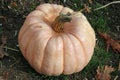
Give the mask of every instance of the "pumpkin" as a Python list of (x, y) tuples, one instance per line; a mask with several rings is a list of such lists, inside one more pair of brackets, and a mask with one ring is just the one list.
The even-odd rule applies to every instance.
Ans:
[(22, 27), (19, 32), (18, 39), (19, 46), (22, 53), (25, 58), (28, 62), (37, 72), (41, 74), (45, 74), (50, 76), (52, 75), (56, 76), (62, 74), (66, 74), (66, 75), (78, 72), (80, 71), (87, 65), (91, 58), (93, 54), (95, 45), (95, 33), (85, 16), (80, 12), (75, 12), (71, 9), (67, 7), (63, 7), (62, 5), (45, 3), (47, 4), (42, 4), (36, 7), (37, 8), (33, 11), (27, 16), (25, 21)]

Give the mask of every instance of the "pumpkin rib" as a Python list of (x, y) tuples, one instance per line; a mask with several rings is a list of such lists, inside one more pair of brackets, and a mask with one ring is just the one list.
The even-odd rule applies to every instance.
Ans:
[[(65, 46), (63, 46), (63, 57), (64, 55), (63, 60), (63, 69), (62, 73), (65, 74), (64, 72), (65, 66)], [(62, 34), (62, 37), (61, 35), (63, 42), (64, 45), (65, 43), (64, 41), (63, 38), (64, 40), (63, 35), (65, 34)]]
[[(43, 45), (43, 54), (45, 50), (45, 46), (46, 47), (49, 40), (54, 34), (54, 33), (51, 32), (51, 35), (49, 34), (50, 35), (48, 39), (48, 36), (46, 36), (45, 40), (47, 40), (43, 42), (47, 42)], [(38, 63), (42, 65), (40, 66), (38, 71), (41, 72), (41, 70), (44, 58), (44, 53), (42, 58), (43, 58), (41, 61), (41, 63)], [(38, 39), (38, 40), (39, 41), (41, 38)], [(41, 34), (41, 36), (42, 36), (42, 35)], [(43, 36), (44, 38), (44, 35)], [(38, 53), (38, 55), (39, 55), (39, 54)]]
[[(30, 64), (36, 71), (39, 71), (40, 65), (37, 63), (39, 66), (36, 67), (35, 60), (36, 60), (36, 58), (34, 53), (34, 51), (36, 47), (36, 45), (32, 45), (33, 43), (35, 43), (35, 40), (32, 40), (30, 41), (30, 44), (28, 44), (28, 48), (27, 48), (27, 51), (30, 51), (30, 52), (26, 52), (28, 54), (26, 55), (29, 58), (28, 61)], [(31, 44), (33, 48), (31, 48)], [(29, 48), (30, 50), (28, 50)], [(35, 39), (35, 38), (34, 38)], [(29, 54), (29, 55), (28, 55)], [(30, 57), (31, 56), (31, 57)], [(27, 58), (26, 59), (27, 59)]]
[[(35, 21), (38, 21), (31, 24), (29, 24), (26, 22), (30, 20), (28, 19), (27, 18), (23, 25), (21, 29), (20, 30), (18, 38), (20, 40), (23, 34), (28, 31), (29, 28), (27, 27), (32, 26), (36, 24), (40, 22), (37, 20)], [(27, 24), (27, 25), (26, 26), (26, 24)]]
[[(44, 29), (46, 29), (42, 27), (41, 29), (40, 24), (41, 23), (37, 23), (30, 25), (28, 30), (24, 32), (24, 34), (20, 40), (19, 38), (20, 43), (22, 41), (23, 43), (25, 39), (29, 40), (27, 42), (27, 43), (31, 42), (29, 41), (33, 39), (29, 39), (32, 38), (28, 36), (34, 36), (32, 35), (34, 34), (30, 35), (32, 30), (32, 34), (33, 33), (37, 31), (33, 31), (33, 27), (35, 30), (35, 28), (43, 30)], [(24, 52), (24, 55), (26, 55), (26, 52)], [(26, 50), (27, 49), (23, 50), (26, 51)], [(25, 37), (27, 36), (28, 38)], [(26, 42), (25, 44), (27, 45)], [(26, 48), (27, 48), (27, 47), (26, 46)]]
[[(48, 14), (43, 11), (44, 10), (39, 9), (35, 9), (41, 11), (42, 12), (46, 15)], [(45, 16), (43, 17), (47, 20), (45, 17)]]
[[(34, 36), (38, 33), (40, 33), (40, 30), (37, 30), (37, 26), (36, 28), (37, 32), (36, 30), (33, 36), (33, 39), (30, 40), (29, 43), (33, 43), (31, 42), (36, 43), (35, 40), (36, 40), (36, 36)], [(35, 56), (33, 56), (31, 62), (30, 60), (31, 64), (35, 63), (35, 59), (36, 59)], [(40, 70), (41, 66), (39, 66), (39, 67), (39, 68), (36, 67), (35, 69), (37, 70), (35, 71)], [(27, 45), (29, 46), (25, 48), (27, 48), (26, 51), (30, 51), (28, 50), (30, 46), (30, 44)], [(35, 48), (31, 51), (33, 51), (33, 53), (36, 48), (37, 47), (33, 45), (34, 47), (32, 48)], [(38, 63), (36, 63), (37, 64), (33, 65), (31, 66), (35, 67), (35, 65), (38, 64), (39, 65), (41, 65)], [(42, 65), (42, 61), (44, 58), (41, 60), (41, 64)], [(30, 54), (34, 55), (36, 54), (32, 53)], [(50, 38), (46, 39), (49, 40), (49, 39)], [(48, 42), (47, 40), (46, 42)], [(25, 52), (27, 53), (29, 52)], [(46, 45), (47, 45), (47, 44), (46, 43)], [(43, 50), (44, 50), (44, 49), (43, 48)], [(44, 54), (43, 55), (44, 57)]]
[(34, 46), (32, 44), (33, 42), (31, 38), (29, 45), (28, 43), (28, 46), (26, 52), (26, 58), (28, 62), (29, 62), (32, 67), (33, 67), (34, 63), (33, 65), (32, 57), (33, 59), (32, 55), (33, 57)]
[[(85, 16), (83, 14), (82, 19), (87, 22), (83, 25), (86, 27), (87, 26), (86, 30), (87, 29), (88, 29), (87, 32), (89, 35), (89, 36), (93, 37), (91, 38), (93, 42), (94, 41), (95, 41), (95, 34), (94, 36), (95, 33), (93, 29)], [(95, 47), (95, 42), (92, 44), (94, 44)], [(88, 28), (88, 26), (89, 26), (89, 27)]]
[[(42, 63), (44, 59), (44, 56), (45, 54), (43, 54), (43, 57), (42, 57), (41, 63), (40, 62), (35, 64), (36, 61), (35, 60), (36, 60), (36, 57), (35, 56), (32, 58), (33, 59), (33, 61), (31, 61), (31, 63), (34, 63), (35, 65), (33, 66), (35, 68), (35, 70), (41, 73), (41, 67), (42, 67)], [(47, 42), (48, 42), (49, 38), (47, 40), (45, 45), (47, 45)], [(45, 50), (45, 47), (43, 48), (43, 52)], [(37, 67), (35, 65), (38, 64), (39, 65), (39, 67), (38, 66)], [(36, 40), (36, 38), (34, 38), (35, 40), (32, 41), (35, 41)], [(36, 46), (34, 47), (35, 49), (34, 50), (36, 49)], [(34, 55), (33, 53), (32, 54)], [(38, 31), (39, 32), (39, 31)], [(36, 34), (37, 34), (37, 33)], [(40, 38), (39, 38), (40, 39)], [(34, 42), (35, 43), (35, 42)], [(44, 53), (44, 52), (43, 53)], [(36, 55), (37, 55), (37, 54)], [(38, 62), (38, 61), (37, 62)], [(41, 66), (40, 66), (41, 65)]]
[[(93, 49), (94, 47), (92, 47), (93, 45), (90, 45), (90, 46), (89, 45), (86, 45), (87, 42), (89, 42), (89, 44), (91, 44), (91, 42), (89, 42), (90, 40), (89, 39), (86, 39), (87, 40), (86, 43), (84, 41), (80, 40), (77, 36), (80, 36), (75, 34), (77, 38), (80, 40), (81, 43), (82, 43), (84, 49), (85, 49), (86, 58), (88, 59), (86, 63), (88, 63), (89, 60), (92, 58), (91, 57), (90, 54), (93, 55), (93, 52), (89, 52), (89, 50), (88, 49), (91, 48), (92, 51), (93, 51), (94, 49)], [(87, 35), (84, 35), (87, 36)], [(93, 43), (93, 42), (92, 42)], [(90, 47), (91, 46), (91, 47)]]
[(76, 52), (77, 49), (75, 43), (74, 44), (75, 41), (79, 42), (79, 49), (80, 47), (79, 51), (81, 48), (82, 51), (78, 53), (80, 54), (79, 55), (84, 56), (87, 56), (84, 54), (84, 50), (83, 45), (81, 45), (80, 41), (73, 35), (68, 33), (68, 37), (69, 37), (74, 47), (76, 58), (77, 64), (78, 64), (76, 68), (75, 72), (77, 72), (77, 71), (81, 70), (82, 67), (80, 67), (80, 69), (79, 68), (79, 66), (80, 65), (84, 65), (83, 64), (84, 63), (85, 66), (85, 63), (87, 59), (88, 58), (84, 57), (84, 60), (82, 57), (82, 60), (80, 60), (81, 61), (85, 61), (81, 63), (82, 62), (79, 63), (79, 60), (78, 62), (79, 58), (77, 55), (78, 55), (77, 53), (79, 52)]
[[(45, 74), (44, 71), (42, 71), (44, 67), (42, 66), (44, 66), (43, 63), (45, 60), (44, 61), (45, 55), (44, 53), (42, 63), (40, 64), (42, 64), (40, 69), (43, 74)], [(53, 36), (53, 34), (48, 40), (44, 48), (44, 51), (43, 52), (45, 53), (47, 45), (49, 41)], [(49, 75), (48, 73), (47, 75)]]
[[(65, 48), (63, 45), (63, 69), (62, 73), (64, 74), (65, 64), (64, 60), (65, 62)], [(62, 44), (64, 45), (63, 36), (65, 34), (61, 33), (60, 33), (62, 40)]]
[[(85, 30), (85, 34), (84, 35), (89, 37), (85, 39), (87, 44), (87, 42), (90, 42), (88, 44), (91, 46), (96, 46), (94, 45), (95, 43), (95, 38), (94, 40), (95, 36), (93, 36), (93, 35), (90, 31), (86, 30), (87, 28), (88, 29), (93, 28), (90, 26), (91, 27), (87, 27), (85, 28), (86, 32)], [(85, 43), (85, 42), (81, 40), (82, 44), (83, 42), (84, 44), (83, 44), (85, 48), (86, 47), (85, 50), (86, 51), (89, 51), (87, 52), (86, 53), (87, 58), (88, 57), (90, 56), (87, 56), (91, 53), (92, 53), (94, 52), (89, 52), (90, 51), (94, 49), (88, 50), (90, 48), (95, 48), (93, 47), (89, 47), (88, 49), (86, 44), (85, 46)], [(75, 35), (76, 35), (76, 34), (75, 33)], [(79, 35), (78, 34), (78, 36), (79, 36)], [(81, 38), (81, 37), (80, 36), (80, 38)], [(88, 38), (89, 38), (89, 39), (88, 40)], [(92, 43), (92, 44), (91, 45), (91, 43)], [(90, 59), (91, 58), (89, 58), (89, 59)], [(89, 61), (89, 60), (88, 59), (88, 61)]]
[[(42, 71), (44, 67), (43, 62), (44, 64), (45, 59), (44, 61), (45, 56), (46, 55), (44, 53), (43, 58), (42, 63), (40, 64), (42, 64), (40, 68), (40, 72), (44, 74), (46, 73), (43, 71)], [(48, 40), (44, 49), (44, 52), (45, 53), (45, 50), (49, 40)], [(51, 74), (46, 74), (49, 75)]]
[[(31, 29), (30, 28), (24, 33), (24, 35), (22, 36), (22, 38), (19, 39), (19, 44), (23, 42), (24, 42), (21, 46), (24, 45), (23, 47), (25, 47), (25, 49), (21, 51), (28, 51), (26, 50), (28, 43), (30, 42), (30, 40), (32, 40), (32, 39), (30, 39), (31, 37), (28, 36), (33, 36), (34, 34), (31, 35), (31, 32), (30, 31)], [(23, 52), (24, 53), (24, 57), (26, 57), (26, 52)], [(26, 35), (28, 38), (26, 38)], [(25, 42), (25, 40), (27, 41)], [(27, 40), (26, 39), (27, 39)], [(22, 48), (23, 49), (23, 48)]]
[[(41, 65), (38, 71), (41, 72), (42, 65), (44, 60), (44, 55), (45, 55), (44, 53), (41, 61)], [(46, 47), (49, 40), (49, 38), (46, 42), (46, 43), (43, 49), (43, 54), (45, 50), (45, 46)], [(51, 38), (51, 37), (50, 36), (50, 38)]]
[[(84, 25), (86, 28), (87, 30), (88, 28), (87, 33), (90, 37), (91, 35), (91, 38), (92, 40), (90, 41), (95, 41), (95, 36), (92, 36), (92, 35), (96, 34), (95, 33), (90, 24), (89, 24), (87, 19), (86, 19), (84, 15), (82, 19), (84, 19), (86, 22)], [(93, 44), (95, 47), (95, 42)], [(89, 26), (91, 27), (87, 27), (85, 26)]]
[(33, 17), (34, 18), (38, 18), (46, 23), (47, 21), (48, 20), (44, 17), (46, 16), (45, 13), (39, 10), (35, 10), (31, 12), (26, 18), (28, 19)]
[[(47, 75), (53, 74), (53, 69), (52, 72), (47, 72), (48, 70), (44, 71), (43, 69), (44, 69), (44, 67), (45, 65), (43, 65), (45, 61), (45, 56), (46, 54), (45, 53), (46, 53), (46, 48), (51, 39), (52, 39), (53, 35), (48, 40), (44, 49), (44, 56), (43, 56), (42, 65), (41, 65), (41, 69), (40, 69), (43, 74), (45, 74), (47, 72)], [(43, 71), (42, 70), (43, 70)]]
[[(63, 41), (60, 35), (61, 34), (57, 35), (56, 34), (55, 40), (57, 49), (56, 47), (57, 51), (58, 49), (58, 44), (57, 39), (60, 38), (61, 38), (62, 46), (62, 48), (63, 48)], [(56, 72), (55, 69), (55, 68), (57, 64), (55, 62), (54, 66), (53, 71)], [(57, 74), (60, 75), (62, 73), (64, 68), (63, 65), (62, 65), (63, 69), (62, 67), (61, 73)], [(63, 62), (63, 57), (62, 55), (62, 64), (65, 64), (63, 63), (64, 61)], [(62, 54), (61, 55), (65, 54), (63, 52), (63, 51), (62, 52)], [(55, 75), (54, 72), (53, 74)], [(64, 50), (62, 49), (60, 49), (62, 50)]]
[(61, 74), (64, 73), (64, 69), (65, 67), (64, 68), (65, 64), (64, 66), (65, 62), (64, 63), (65, 59), (64, 53), (65, 54), (64, 42), (62, 37), (63, 33), (60, 33), (61, 39), (62, 39), (63, 49), (62, 47), (63, 51), (63, 69)]
[[(58, 13), (61, 12), (61, 10), (63, 9), (63, 6), (59, 5), (59, 8), (58, 5), (56, 6), (56, 4), (46, 4), (46, 6), (44, 6), (45, 8), (47, 5), (49, 5), (49, 8), (47, 6), (49, 12), (45, 12), (45, 10), (47, 8), (43, 9), (43, 7), (41, 7), (41, 5), (36, 8), (36, 10), (38, 10), (44, 12), (47, 15), (50, 14), (49, 12), (53, 12), (54, 13), (56, 12)], [(58, 7), (58, 9), (55, 9), (56, 7)], [(49, 8), (51, 8), (49, 9)], [(58, 12), (58, 11), (60, 11)], [(42, 5), (43, 6), (43, 5)], [(55, 6), (56, 6), (56, 7)], [(60, 8), (61, 7), (61, 8)], [(59, 9), (60, 9), (60, 10)], [(51, 10), (51, 11), (50, 11)]]
[[(24, 31), (22, 27), (19, 33), (19, 37), (17, 38), (19, 38), (19, 42), (21, 42), (23, 38), (24, 40), (24, 36), (26, 36), (25, 34), (29, 32), (30, 29), (31, 31), (30, 27), (28, 30), (25, 26), (26, 30)], [(30, 26), (36, 25), (36, 23), (32, 24)], [(21, 36), (22, 34), (23, 36)], [(25, 35), (23, 35), (23, 34), (24, 34)]]
[[(22, 27), (19, 33), (19, 41), (22, 36), (21, 35), (25, 34), (28, 30), (29, 28), (28, 27), (34, 26), (39, 24), (39, 26), (36, 27), (39, 27), (46, 28), (40, 25), (42, 24), (43, 24), (47, 26), (49, 27), (48, 28), (52, 28), (50, 27), (49, 26), (50, 25), (46, 24), (43, 20), (36, 20), (37, 22), (27, 25), (28, 26), (24, 25), (22, 26), (23, 28)], [(26, 24), (27, 24), (27, 23), (26, 22)], [(24, 27), (25, 26), (27, 27)], [(52, 30), (53, 29), (51, 29), (51, 30)]]
[[(19, 42), (25, 42), (25, 39), (29, 40), (25, 43), (27, 46), (27, 42), (28, 44), (30, 39), (31, 40), (30, 38), (32, 37), (29, 37), (28, 36), (33, 36), (33, 34), (31, 35), (31, 31), (33, 31), (31, 28), (31, 27), (36, 28), (34, 27), (40, 28), (37, 26), (35, 26), (39, 23), (33, 23), (35, 24), (31, 24), (29, 27), (29, 29), (26, 29), (25, 32), (22, 33), (25, 35), (21, 36), (19, 34)], [(28, 37), (27, 39), (26, 36), (27, 36)], [(23, 50), (26, 51), (26, 50), (27, 49)], [(23, 45), (24, 45), (25, 44), (23, 44)], [(24, 51), (24, 53), (25, 53), (25, 52)]]
[(72, 40), (71, 39), (70, 34), (67, 33), (67, 37), (68, 36), (70, 40), (72, 45), (73, 45), (73, 48), (75, 57), (76, 61), (75, 59), (76, 63), (76, 67), (74, 71), (76, 72), (78, 66), (77, 55), (76, 57), (75, 53), (76, 55), (75, 46)]
[[(87, 55), (86, 55), (87, 53), (84, 45), (81, 40), (76, 36), (76, 34), (70, 33), (71, 35), (73, 35), (79, 42), (82, 46), (83, 47), (83, 51), (84, 51), (84, 56), (86, 56), (87, 57)], [(87, 58), (85, 60), (87, 60)], [(85, 61), (86, 62), (86, 61)], [(86, 64), (86, 63), (85, 64)]]
[[(20, 30), (20, 34), (19, 32), (20, 38), (22, 34), (23, 35), (25, 31), (26, 33), (26, 31), (29, 26), (29, 25), (33, 25), (37, 23), (46, 23), (45, 20), (46, 22), (45, 17), (45, 15), (43, 16), (44, 20), (39, 18), (38, 16), (34, 17), (36, 16), (30, 16), (33, 14), (29, 14), (29, 17), (26, 17), (26, 19), (21, 29)], [(37, 10), (40, 12), (42, 11)], [(34, 9), (33, 13), (35, 11)], [(42, 13), (44, 14), (43, 11)], [(36, 19), (37, 19), (37, 20), (36, 21)], [(47, 23), (47, 25), (48, 25), (48, 24)], [(25, 26), (25, 27), (24, 28), (24, 26)]]
[(45, 15), (42, 11), (36, 10), (32, 11), (26, 18), (33, 17), (37, 17), (44, 18)]
[[(55, 63), (52, 65), (53, 67), (52, 67), (52, 71), (49, 72), (50, 74), (47, 74), (47, 75), (60, 75), (62, 73), (63, 70), (61, 70), (61, 72), (58, 73), (58, 72), (55, 71), (55, 68), (58, 68), (54, 66), (56, 65), (56, 62), (57, 60), (55, 60)], [(59, 49), (57, 48), (58, 45), (56, 43), (57, 40), (56, 40), (56, 37), (55, 36), (57, 36), (57, 35), (54, 35), (51, 37), (49, 39), (46, 45), (50, 44), (53, 39), (56, 45), (56, 49), (53, 49), (56, 50), (55, 52)], [(46, 57), (46, 55), (44, 55), (44, 60), (42, 61), (42, 67), (41, 67), (41, 70), (43, 70), (42, 73), (47, 73), (43, 71), (49, 71), (44, 68), (46, 63), (47, 63), (45, 62), (47, 58), (45, 58)], [(44, 53), (47, 53), (45, 51), (47, 51), (48, 52), (47, 48), (48, 46), (45, 46)], [(63, 60), (62, 60), (62, 64), (63, 64)], [(50, 66), (51, 64), (47, 65)], [(54, 54), (55, 56), (56, 54)], [(49, 53), (50, 56), (50, 53)], [(59, 35), (58, 35), (59, 36)], [(61, 40), (62, 40), (62, 39)], [(50, 51), (49, 51), (50, 52)], [(44, 67), (43, 66), (44, 66)]]
[[(45, 50), (49, 41), (53, 36), (53, 34), (48, 40), (45, 47), (43, 52), (45, 53), (46, 50)], [(42, 64), (43, 64), (45, 56), (43, 56)], [(41, 70), (42, 70), (42, 69), (44, 65), (41, 65), (40, 71)], [(43, 74), (44, 72), (41, 71)], [(44, 53), (44, 55), (45, 55), (45, 54)]]
[[(67, 35), (66, 34), (65, 32), (62, 37), (63, 38), (64, 46), (64, 68), (63, 73), (66, 74), (70, 74), (74, 73), (76, 62), (76, 60), (74, 54), (75, 52), (73, 50), (74, 46), (72, 45), (71, 41)], [(66, 42), (66, 40), (67, 40), (67, 41)], [(68, 43), (69, 43), (69, 44), (68, 45)], [(72, 50), (72, 51), (71, 52), (71, 50)], [(73, 52), (73, 53), (72, 54), (72, 52)], [(68, 56), (69, 56), (69, 57), (68, 58)]]
[[(51, 4), (51, 5), (55, 12), (56, 12), (60, 13), (63, 9), (64, 7), (60, 5)], [(61, 8), (60, 9), (60, 7), (61, 7)], [(57, 8), (57, 9), (56, 10), (56, 8)], [(59, 17), (59, 14), (58, 15)]]
[[(94, 36), (94, 32), (92, 28), (90, 25), (87, 26), (83, 24), (89, 24), (85, 17), (83, 17), (84, 15), (82, 13), (78, 13), (76, 14), (75, 12), (74, 15), (72, 16), (73, 17), (73, 19), (70, 24), (69, 23), (68, 24), (65, 24), (66, 27), (65, 27), (65, 30), (67, 33), (72, 33), (76, 35), (77, 34), (77, 36), (75, 36), (81, 39), (84, 37), (85, 38), (85, 40), (88, 40), (85, 42), (85, 41), (83, 42), (82, 39), (81, 42), (86, 44), (86, 42), (88, 41), (90, 45), (92, 43), (93, 44), (93, 46), (95, 46), (95, 39), (94, 38), (96, 37)], [(87, 48), (86, 49), (85, 51), (88, 51), (88, 52), (87, 52), (88, 54), (86, 56), (89, 55), (89, 53), (91, 53), (92, 54), (93, 52), (90, 52), (87, 50)], [(91, 38), (89, 37), (89, 39), (87, 39), (87, 37), (84, 36), (91, 36)], [(89, 39), (90, 39), (90, 41), (92, 41), (92, 42), (89, 42)], [(88, 47), (84, 45), (84, 47)], [(90, 31), (91, 29), (93, 32)], [(76, 24), (76, 25), (73, 25), (73, 24)], [(82, 30), (82, 33), (81, 30)], [(68, 27), (70, 27), (68, 28)], [(89, 29), (87, 30), (87, 29)], [(79, 35), (79, 34), (81, 34)], [(82, 35), (82, 34), (84, 34)], [(85, 35), (83, 36), (83, 35)], [(83, 19), (83, 20), (82, 19)], [(85, 22), (84, 22), (85, 21)], [(74, 27), (73, 26), (74, 26)], [(84, 31), (83, 31), (84, 30)], [(89, 30), (89, 31), (88, 30)], [(85, 34), (84, 33), (85, 33)], [(80, 37), (81, 36), (81, 37)], [(94, 37), (93, 36), (94, 36)], [(94, 41), (94, 42), (93, 41)], [(91, 45), (92, 46), (92, 45)], [(92, 48), (92, 47), (91, 47)], [(94, 48), (94, 47), (93, 47)], [(89, 49), (89, 48), (88, 48)], [(88, 53), (89, 52), (89, 53)], [(89, 60), (88, 61), (89, 61)]]
[[(28, 50), (30, 46), (29, 47), (30, 44), (34, 39), (34, 36), (36, 34), (33, 34), (29, 36), (33, 36), (32, 38), (33, 38), (33, 39), (29, 39), (28, 40), (29, 45), (28, 43), (25, 49), (25, 51), (30, 51)], [(28, 53), (26, 52), (24, 52), (24, 54), (26, 57)], [(34, 32), (36, 32), (35, 30)], [(25, 35), (25, 37), (26, 37), (26, 36)], [(32, 51), (33, 51), (33, 50), (32, 49)], [(30, 53), (29, 52), (29, 54), (30, 54)], [(32, 54), (32, 53), (31, 52), (31, 54)]]
[[(63, 8), (64, 7), (60, 5), (60, 9), (59, 6), (57, 11), (54, 6), (56, 4), (51, 5), (53, 4), (49, 5), (49, 7), (47, 13), (45, 9), (47, 8), (43, 9), (44, 8), (39, 6), (35, 9), (38, 10), (44, 13), (46, 16), (43, 17), (46, 19), (46, 23), (51, 26), (53, 21), (54, 21), (57, 16), (59, 16), (59, 14), (62, 10)], [(53, 15), (50, 15), (51, 12)], [(45, 7), (45, 6), (44, 5), (44, 7)]]
[[(35, 58), (34, 50), (35, 48), (35, 45), (31, 45), (34, 46), (32, 51), (34, 51), (30, 54), (32, 55), (31, 61), (30, 61), (33, 67), (35, 68), (34, 64), (35, 66), (34, 62)], [(32, 42), (34, 42), (35, 43), (33, 39)], [(28, 49), (27, 51), (29, 51)], [(31, 44), (32, 44), (32, 43), (31, 42)], [(30, 60), (30, 59), (29, 58), (29, 60)], [(40, 66), (39, 65), (39, 67), (40, 67)], [(37, 69), (37, 68), (36, 67), (36, 69)]]

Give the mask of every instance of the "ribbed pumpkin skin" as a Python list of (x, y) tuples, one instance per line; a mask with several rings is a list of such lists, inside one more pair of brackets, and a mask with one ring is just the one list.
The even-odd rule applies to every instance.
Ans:
[[(18, 38), (18, 41), (20, 49), (23, 55), (30, 64), (37, 72), (48, 75), (55, 75), (66, 74), (70, 74), (81, 71), (88, 63), (92, 57), (95, 45), (95, 35), (94, 31), (84, 15), (82, 13), (78, 12), (72, 12), (74, 11), (66, 7), (60, 6), (62, 5), (52, 4), (43, 4), (39, 6), (27, 16), (25, 21), (21, 29), (20, 30)], [(64, 32), (60, 33), (55, 32), (52, 28), (51, 25), (60, 12), (61, 12), (65, 13), (70, 12), (72, 15), (73, 13), (71, 22), (66, 22), (64, 25)]]

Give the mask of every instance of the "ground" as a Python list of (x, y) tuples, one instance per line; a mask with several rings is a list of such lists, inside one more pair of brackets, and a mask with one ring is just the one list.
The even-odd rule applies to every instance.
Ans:
[[(114, 67), (115, 69), (111, 74), (111, 80), (118, 78), (115, 80), (118, 80), (120, 77), (120, 52), (117, 53), (112, 50), (112, 48), (107, 52), (105, 48), (106, 45), (104, 39), (101, 38), (97, 33), (97, 31), (101, 31), (101, 32), (109, 34), (113, 39), (120, 40), (120, 13), (119, 15), (120, 9), (120, 4), (113, 4), (105, 8), (95, 11), (93, 10), (95, 9), (106, 4), (116, 0), (31, 0), (32, 1), (26, 0), (1, 0), (0, 3), (0, 45), (2, 46), (3, 42), (4, 44), (5, 42), (4, 47), (0, 48), (0, 80), (2, 80), (2, 78), (4, 78), (3, 80), (94, 80), (95, 78), (97, 67), (100, 66), (108, 65)], [(88, 12), (83, 11), (83, 14), (85, 14), (88, 20), (94, 29), (96, 34), (96, 40), (97, 38), (94, 54), (90, 62), (89, 63), (81, 72), (70, 75), (61, 75), (56, 77), (52, 76), (48, 76), (40, 74), (39, 74), (31, 68), (27, 61), (24, 58), (21, 53), (19, 49), (18, 42), (18, 34), (21, 27), (24, 21), (26, 16), (38, 5), (45, 3), (55, 3), (63, 5), (71, 8), (76, 11), (83, 9), (84, 7), (83, 5), (85, 4), (93, 9), (90, 10), (92, 11), (88, 13)], [(1, 57), (1, 53), (3, 53), (6, 55), (3, 57)]]

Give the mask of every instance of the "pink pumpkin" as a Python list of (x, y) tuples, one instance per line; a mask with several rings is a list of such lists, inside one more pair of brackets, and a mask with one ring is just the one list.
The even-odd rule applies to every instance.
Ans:
[(69, 74), (75, 73), (80, 71), (87, 65), (91, 58), (93, 54), (95, 45), (95, 33), (91, 26), (84, 15), (82, 13), (78, 12), (74, 12), (72, 9), (55, 4), (44, 4), (40, 5), (26, 17), (26, 19), (19, 33), (18, 40), (20, 48), (21, 51), (23, 55), (29, 63), (37, 72), (48, 75), (52, 75)]

